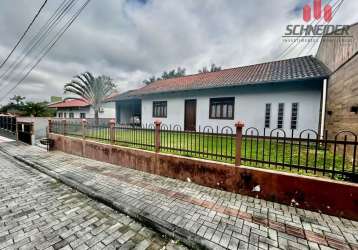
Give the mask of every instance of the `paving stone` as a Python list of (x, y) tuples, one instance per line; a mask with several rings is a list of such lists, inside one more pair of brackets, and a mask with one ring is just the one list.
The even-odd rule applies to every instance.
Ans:
[[(46, 175), (41, 174), (32, 168), (15, 164), (5, 158), (0, 153), (0, 214), (8, 216), (12, 221), (8, 228), (4, 225), (5, 219), (0, 220), (0, 249), (61, 249), (65, 250), (78, 249), (102, 249), (106, 247), (110, 249), (138, 247), (136, 249), (145, 249), (155, 243), (159, 250), (169, 244), (169, 240), (161, 237), (159, 234), (128, 217), (115, 211), (56, 181)], [(118, 240), (124, 243), (137, 236), (142, 239), (137, 245), (132, 242), (121, 245)], [(126, 234), (120, 232), (125, 226)], [(1, 197), (11, 197), (5, 200)]]
[[(185, 229), (208, 241), (208, 245), (215, 249), (225, 248), (234, 249), (236, 244), (238, 249), (297, 249), (322, 249), (329, 246), (335, 246), (344, 249), (357, 243), (358, 223), (353, 221), (284, 205), (255, 198), (205, 187), (190, 183), (150, 174), (131, 169), (57, 152), (48, 153), (32, 146), (16, 145), (10, 143), (5, 146), (0, 145), (1, 150), (5, 151), (9, 154), (24, 158), (30, 162), (38, 164), (62, 177), (66, 177), (77, 183), (84, 183), (90, 188), (98, 192), (105, 194), (120, 204), (133, 208), (139, 209), (141, 215), (150, 215), (159, 221), (172, 224), (174, 228)], [(71, 247), (87, 248), (88, 241), (94, 247), (110, 249), (114, 246), (124, 248), (129, 248), (147, 240), (151, 243), (149, 248), (165, 246), (155, 241), (151, 230), (139, 225), (130, 218), (124, 215), (116, 217), (115, 213), (107, 212), (111, 216), (104, 216), (99, 213), (92, 213), (92, 206), (87, 206), (88, 202), (84, 202), (81, 194), (76, 196), (62, 191), (62, 185), (48, 182), (56, 194), (52, 200), (48, 194), (52, 190), (40, 189), (33, 192), (39, 195), (31, 200), (41, 201), (43, 205), (47, 202), (59, 206), (47, 209), (31, 211), (30, 200), (15, 213), (9, 212), (10, 203), (13, 207), (15, 201), (0, 200), (0, 214), (4, 213), (8, 218), (16, 214), (16, 220), (31, 222), (37, 220), (41, 223), (41, 217), (52, 217), (45, 223), (52, 224), (49, 228), (52, 234), (52, 240), (58, 232), (66, 236), (71, 236), (70, 230), (80, 225), (82, 229), (73, 233), (77, 238), (70, 243)], [(21, 239), (22, 230), (31, 230), (31, 224), (26, 228), (16, 225), (12, 225), (9, 218), (0, 229), (0, 235), (14, 235), (18, 231), (17, 239)], [(30, 174), (35, 183), (47, 178), (45, 175)], [(99, 212), (102, 205), (97, 205)], [(0, 178), (7, 174), (1, 173)], [(17, 191), (23, 188), (18, 186)], [(9, 205), (5, 207), (2, 203)]]

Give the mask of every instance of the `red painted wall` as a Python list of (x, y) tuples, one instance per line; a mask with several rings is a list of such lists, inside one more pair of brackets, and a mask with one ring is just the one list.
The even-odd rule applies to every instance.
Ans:
[[(55, 140), (55, 149), (69, 153), (134, 169), (185, 181), (189, 179), (193, 182), (205, 186), (256, 197), (268, 200), (290, 205), (293, 199), (298, 203), (297, 207), (343, 217), (351, 219), (358, 220), (358, 184), (343, 182), (314, 177), (309, 177), (293, 174), (242, 166), (237, 168), (234, 165), (178, 156), (152, 152), (105, 144), (52, 134), (49, 137)], [(260, 192), (252, 192), (253, 188), (258, 185), (260, 186)]]

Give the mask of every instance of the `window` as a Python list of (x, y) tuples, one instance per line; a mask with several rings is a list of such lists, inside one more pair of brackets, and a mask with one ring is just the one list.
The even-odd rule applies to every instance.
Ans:
[(74, 113), (70, 112), (72, 113), (69, 113), (69, 118), (74, 118)]
[(86, 113), (80, 113), (80, 117), (81, 119), (85, 119), (86, 117)]
[(284, 112), (284, 103), (279, 103), (278, 106), (278, 113), (277, 128), (283, 128), (283, 124)]
[(271, 111), (271, 104), (269, 103), (267, 103), (265, 107), (265, 128), (270, 128)]
[(62, 118), (63, 117), (63, 113), (61, 112), (59, 112), (58, 115), (59, 118)]
[(358, 106), (351, 106), (350, 112), (357, 114), (358, 114)]
[(67, 117), (67, 113), (65, 111), (63, 114), (64, 119), (65, 118)]
[(210, 99), (209, 118), (212, 119), (234, 119), (234, 109), (235, 99), (234, 97), (230, 97), (228, 98), (212, 98)]
[(167, 117), (167, 101), (153, 101), (153, 117), (163, 117), (163, 118)]
[(298, 108), (298, 103), (292, 103), (291, 116), (291, 129), (297, 129), (297, 124)]

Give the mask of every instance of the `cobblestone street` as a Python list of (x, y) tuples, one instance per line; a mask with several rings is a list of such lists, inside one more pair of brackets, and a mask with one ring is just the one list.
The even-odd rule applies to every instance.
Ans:
[(136, 222), (126, 215), (118, 213), (112, 209), (100, 203), (90, 199), (86, 196), (27, 166), (15, 164), (0, 154), (0, 249), (110, 249), (165, 249), (178, 249), (185, 248), (175, 244), (168, 239)]
[[(59, 152), (48, 153), (34, 146), (17, 145), (14, 143), (1, 143), (0, 149), (5, 152), (63, 181), (82, 188), (88, 192), (104, 197), (120, 207), (126, 212), (153, 224), (156, 228), (165, 227), (172, 235), (187, 238), (187, 243), (195, 242), (199, 246), (203, 246), (210, 249), (313, 249), (317, 250), (338, 249), (358, 249), (358, 222), (301, 209), (250, 197), (200, 186), (193, 183), (167, 178), (101, 162)], [(19, 188), (26, 200), (29, 192), (38, 199), (43, 196), (45, 201), (38, 202), (31, 198), (29, 204), (41, 204), (41, 202), (55, 203), (54, 214), (60, 213), (58, 220), (64, 216), (62, 211), (56, 212), (59, 206), (72, 216), (78, 215), (80, 222), (76, 223), (81, 225), (84, 216), (90, 217), (88, 210), (96, 209), (80, 203), (91, 204), (97, 207), (101, 206), (63, 186), (52, 182), (46, 177), (30, 174), (22, 174), (23, 170), (2, 166), (2, 185), (23, 185)], [(135, 228), (131, 228), (132, 223), (120, 221), (126, 216), (116, 215), (121, 224), (134, 235), (130, 242), (146, 242), (156, 246), (162, 246), (167, 243), (156, 235), (155, 240), (146, 238)], [(93, 232), (87, 235), (93, 239), (85, 244), (94, 244), (95, 239), (101, 238), (96, 243), (103, 247), (107, 237), (117, 237), (104, 230), (99, 234), (94, 236)], [(14, 244), (14, 238), (5, 234), (1, 244)], [(69, 205), (73, 199), (70, 194), (81, 197), (81, 201), (76, 201), (74, 205)], [(25, 205), (11, 197), (8, 204), (16, 204)], [(120, 233), (115, 244), (125, 235), (118, 229)], [(33, 207), (28, 205), (22, 210), (27, 211)], [(9, 171), (14, 178), (8, 182), (9, 176)], [(109, 216), (114, 216), (112, 210), (108, 209)], [(98, 222), (103, 221), (113, 221), (98, 218)], [(114, 222), (109, 225), (107, 230), (113, 226)], [(7, 229), (2, 230), (9, 233)], [(76, 228), (75, 224), (70, 224)]]

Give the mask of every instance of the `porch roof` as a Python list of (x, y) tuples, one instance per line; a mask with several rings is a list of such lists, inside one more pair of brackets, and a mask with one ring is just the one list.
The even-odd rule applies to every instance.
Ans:
[(123, 101), (128, 100), (139, 99), (141, 98), (134, 93), (138, 90), (130, 90), (125, 92), (124, 92), (111, 97), (111, 98), (108, 99), (108, 101)]

